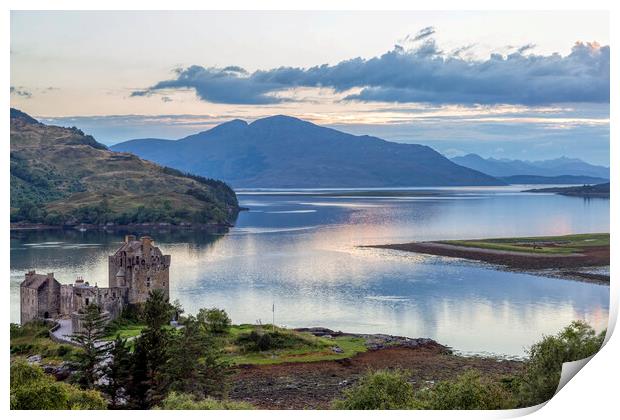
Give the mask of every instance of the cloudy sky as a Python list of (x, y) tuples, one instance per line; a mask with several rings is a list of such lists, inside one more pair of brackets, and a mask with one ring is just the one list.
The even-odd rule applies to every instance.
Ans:
[(370, 134), (396, 141), (427, 144), (450, 156), (473, 152), (486, 156), (535, 160), (569, 155), (600, 164), (609, 163), (609, 20), (605, 12), (175, 12), (23, 12), (11, 13), (11, 104), (47, 123), (78, 126), (106, 144), (142, 137), (179, 138), (234, 118), (250, 120), (274, 114), (291, 115), (356, 134)]

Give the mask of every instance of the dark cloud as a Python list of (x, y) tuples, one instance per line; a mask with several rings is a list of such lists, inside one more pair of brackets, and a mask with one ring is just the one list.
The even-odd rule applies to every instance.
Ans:
[(441, 51), (431, 36), (435, 30), (429, 26), (415, 35), (416, 46), (410, 50), (398, 45), (383, 55), (369, 59), (355, 58), (332, 65), (325, 64), (308, 68), (282, 67), (250, 73), (241, 67), (207, 68), (195, 65), (178, 71), (174, 79), (159, 82), (147, 89), (134, 92), (131, 96), (142, 96), (169, 89), (193, 89), (202, 100), (215, 103), (263, 105), (286, 101), (279, 94), (287, 90), (302, 87), (325, 87), (341, 93), (354, 89), (359, 90), (344, 97), (349, 101), (446, 104), (509, 104), (538, 105), (558, 103), (608, 103), (610, 95), (610, 46), (601, 47), (595, 43), (576, 43), (568, 55), (537, 55), (530, 52), (534, 45), (530, 44), (518, 47), (516, 51), (506, 56), (496, 53), (483, 60), (473, 60), (459, 56), (468, 47), (458, 48), (449, 54)]
[(15, 95), (29, 99), (32, 97), (32, 93), (22, 87), (17, 87), (11, 86), (10, 89), (10, 94)]

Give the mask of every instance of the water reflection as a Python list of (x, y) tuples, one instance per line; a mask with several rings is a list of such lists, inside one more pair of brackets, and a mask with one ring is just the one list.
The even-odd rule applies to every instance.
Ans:
[[(301, 326), (319, 325), (342, 330), (431, 337), (462, 351), (522, 355), (524, 348), (545, 334), (554, 333), (574, 319), (585, 319), (599, 329), (606, 328), (609, 305), (609, 287), (502, 271), (460, 260), (357, 247), (357, 245), (435, 239), (535, 235), (609, 231), (609, 202), (602, 200), (585, 202), (571, 197), (520, 194), (509, 188), (446, 190), (438, 196), (418, 197), (332, 197), (286, 193), (241, 195), (241, 204), (252, 209), (240, 214), (236, 227), (227, 235), (182, 231), (151, 233), (165, 252), (172, 255), (171, 298), (179, 298), (189, 313), (206, 306), (224, 307), (236, 322), (270, 321), (272, 304), (276, 304), (276, 321), (282, 325)], [(122, 238), (120, 233), (58, 231), (11, 233), (11, 314), (13, 322), (19, 319), (19, 284), (25, 271), (34, 268), (42, 272), (55, 272), (60, 281), (70, 282), (78, 275), (103, 286), (107, 284), (107, 255), (115, 250)]]

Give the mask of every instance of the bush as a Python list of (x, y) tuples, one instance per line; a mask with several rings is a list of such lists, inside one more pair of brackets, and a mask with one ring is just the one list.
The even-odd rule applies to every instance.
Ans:
[(10, 409), (26, 409), (30, 410), (37, 409), (43, 410), (64, 409), (105, 409), (107, 404), (98, 391), (83, 391), (71, 385), (61, 382), (56, 382), (52, 376), (46, 375), (39, 366), (29, 365), (24, 359), (19, 359), (11, 363), (10, 374)]
[(158, 408), (166, 410), (247, 410), (255, 408), (251, 404), (243, 402), (238, 402), (227, 400), (218, 400), (209, 398), (197, 400), (190, 394), (171, 392), (162, 402)]
[(317, 340), (313, 340), (298, 333), (293, 331), (281, 330), (280, 329), (272, 330), (257, 328), (248, 333), (243, 333), (238, 336), (235, 343), (239, 345), (246, 351), (263, 351), (275, 349), (291, 349), (307, 347), (314, 347), (321, 346)]
[(477, 409), (481, 410), (510, 409), (516, 407), (516, 402), (508, 388), (499, 383), (483, 379), (478, 371), (470, 370), (451, 381), (444, 381), (437, 383), (434, 387), (422, 390), (415, 395), (417, 408), (439, 410), (468, 410)]
[(349, 389), (344, 392), (344, 399), (335, 401), (333, 405), (334, 409), (366, 410), (379, 409), (383, 410), (390, 409), (408, 409), (415, 408), (415, 402), (413, 396), (413, 386), (408, 382), (406, 373), (402, 371), (392, 371), (382, 370), (366, 374), (357, 385)]
[(231, 320), (225, 310), (214, 308), (208, 309), (200, 309), (196, 319), (202, 324), (207, 331), (213, 334), (222, 334), (229, 331), (231, 324)]
[(575, 321), (555, 336), (547, 336), (541, 341), (531, 346), (527, 353), (529, 357), (523, 374), (518, 378), (518, 397), (520, 406), (533, 406), (546, 401), (553, 397), (559, 383), (563, 363), (577, 360), (589, 357), (595, 354), (601, 347), (605, 336), (605, 330), (597, 335), (593, 329), (586, 323), (582, 321)]

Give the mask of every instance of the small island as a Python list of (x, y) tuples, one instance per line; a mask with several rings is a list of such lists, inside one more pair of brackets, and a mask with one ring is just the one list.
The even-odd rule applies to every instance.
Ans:
[(609, 275), (579, 271), (579, 269), (586, 267), (602, 267), (610, 265), (609, 233), (593, 233), (557, 236), (502, 238), (462, 240), (450, 240), (426, 242), (415, 242), (399, 244), (372, 245), (366, 247), (389, 249), (441, 256), (469, 259), (504, 266), (510, 269), (522, 271), (537, 270), (553, 270), (555, 275), (579, 279), (585, 281), (609, 283)]
[(598, 184), (568, 187), (554, 187), (534, 189), (525, 190), (524, 192), (541, 193), (554, 193), (567, 196), (571, 196), (589, 198), (610, 198), (610, 182)]

